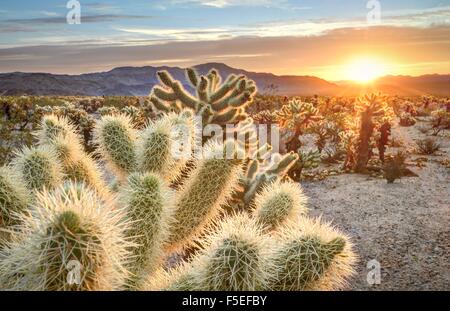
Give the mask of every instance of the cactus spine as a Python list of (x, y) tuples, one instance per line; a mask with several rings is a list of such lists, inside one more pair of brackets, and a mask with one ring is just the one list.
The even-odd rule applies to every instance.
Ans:
[(140, 289), (144, 280), (150, 274), (162, 263), (163, 255), (161, 250), (164, 242), (167, 237), (170, 224), (172, 220), (173, 209), (171, 192), (163, 180), (158, 176), (152, 173), (141, 174), (133, 173), (128, 177), (128, 184), (122, 192), (120, 201), (126, 206), (128, 218), (133, 222), (133, 227), (126, 233), (131, 237), (135, 237), (134, 240), (137, 245), (133, 250), (133, 260), (130, 264), (130, 271), (132, 274), (130, 288)]
[[(114, 208), (103, 201), (95, 193), (82, 184), (67, 183), (52, 192), (45, 190), (37, 194), (30, 213), (25, 215), (14, 241), (10, 242), (2, 251), (0, 265), (0, 282), (3, 289), (22, 290), (116, 290), (121, 288), (127, 276), (124, 266), (129, 255), (128, 248), (132, 245), (123, 237), (128, 225), (124, 220), (123, 209)], [(76, 281), (70, 283), (68, 273), (75, 267), (80, 274)]]
[(176, 201), (175, 223), (171, 231), (170, 243), (176, 248), (187, 244), (203, 230), (206, 224), (220, 213), (220, 207), (224, 205), (237, 185), (241, 171), (242, 161), (234, 158), (234, 154), (231, 154), (232, 158), (227, 158), (234, 142), (225, 142), (224, 144), (214, 143), (210, 143), (204, 147), (204, 151), (203, 158), (197, 162), (197, 166), (183, 186), (178, 195)]
[(261, 226), (246, 214), (238, 214), (228, 219), (221, 221), (217, 228), (217, 232), (207, 237), (201, 244), (206, 246), (199, 256), (194, 262), (194, 277), (202, 290), (225, 291), (249, 291), (260, 290), (266, 287), (270, 277), (270, 262), (267, 261), (267, 252), (270, 247), (267, 237), (263, 236)]
[(336, 230), (326, 223), (322, 223), (320, 219), (313, 220), (301, 217), (296, 221), (290, 221), (279, 229), (277, 233), (277, 241), (271, 257), (273, 261), (276, 275), (275, 280), (270, 287), (274, 290), (288, 290), (292, 291), (307, 290), (335, 290), (344, 287), (349, 276), (354, 272), (352, 267), (355, 261), (355, 257), (352, 251), (352, 246), (347, 237)]
[(121, 180), (125, 180), (129, 173), (133, 172), (136, 168), (137, 163), (135, 151), (136, 137), (136, 132), (132, 125), (129, 117), (123, 114), (104, 116), (96, 125), (94, 132), (94, 140), (98, 147), (98, 151), (102, 157), (106, 160), (108, 165), (116, 174)]
[(154, 87), (151, 97), (151, 101), (157, 110), (168, 111), (172, 110), (179, 112), (181, 107), (191, 109), (195, 111), (196, 115), (200, 115), (205, 123), (212, 123), (224, 125), (238, 122), (244, 120), (248, 117), (244, 109), (251, 101), (256, 92), (256, 86), (254, 81), (250, 80), (243, 76), (230, 75), (223, 84), (221, 78), (217, 70), (213, 69), (205, 76), (199, 76), (195, 69), (191, 68), (186, 70), (187, 80), (196, 91), (196, 97), (192, 96), (182, 85), (179, 81), (174, 80), (168, 71), (162, 71), (158, 72), (158, 77), (162, 85)]
[(137, 147), (137, 157), (139, 165), (139, 170), (147, 172), (155, 172), (164, 176), (167, 180), (171, 181), (177, 178), (192, 155), (193, 137), (193, 122), (192, 115), (188, 110), (183, 114), (171, 114), (164, 116), (155, 122), (150, 124), (140, 135)]
[(13, 165), (15, 170), (16, 170), (29, 189), (38, 190), (45, 188), (51, 189), (59, 185), (63, 177), (58, 159), (54, 149), (49, 146), (40, 146), (36, 148), (32, 148), (24, 147), (21, 151), (16, 154), (16, 158)]
[(272, 230), (289, 219), (295, 218), (308, 212), (306, 206), (307, 200), (300, 186), (291, 182), (274, 182), (264, 187), (262, 191), (255, 196), (255, 206), (254, 215), (258, 222)]
[(59, 136), (68, 137), (70, 136), (76, 140), (79, 140), (75, 127), (66, 117), (60, 117), (53, 115), (47, 115), (42, 118), (40, 129), (34, 134), (38, 138), (38, 142), (40, 145), (47, 144), (51, 144), (53, 140)]
[[(290, 168), (294, 165), (298, 158), (298, 154), (292, 152), (282, 156), (278, 154), (274, 154), (270, 162), (266, 160), (261, 161), (258, 159), (254, 159), (248, 162), (246, 173), (241, 180), (240, 188), (236, 195), (246, 204), (250, 204), (258, 192), (266, 185), (272, 182), (279, 180), (286, 175)], [(259, 157), (264, 159), (264, 156)]]
[(17, 223), (17, 214), (25, 211), (30, 200), (25, 184), (18, 177), (10, 167), (0, 167), (0, 230), (8, 227)]
[[(188, 70), (188, 78), (195, 87), (196, 95), (184, 94), (180, 83), (165, 75), (159, 75), (165, 87), (160, 94), (178, 113), (170, 113), (141, 131), (134, 130), (129, 118), (122, 115), (108, 116), (97, 122), (95, 137), (99, 154), (117, 176), (111, 176), (117, 183), (106, 186), (99, 166), (80, 146), (76, 132), (65, 119), (51, 116), (44, 119), (38, 138), (40, 147), (24, 149), (13, 163), (17, 176), (0, 169), (0, 197), (2, 225), (13, 222), (13, 215), (22, 211), (18, 222), (8, 229), (11, 233), (0, 249), (0, 290), (105, 290), (128, 289), (204, 290), (264, 290), (341, 289), (351, 274), (354, 256), (347, 238), (325, 223), (296, 217), (306, 211), (302, 189), (279, 181), (297, 159), (298, 154), (274, 155), (270, 161), (250, 160), (246, 153), (257, 145), (257, 140), (237, 144), (233, 141), (206, 143), (202, 159), (191, 159), (179, 180), (175, 178), (185, 163), (174, 157), (170, 149), (181, 149), (191, 156), (191, 146), (177, 143), (191, 139), (193, 110), (209, 121), (219, 122), (238, 122), (243, 108), (247, 103), (245, 94), (253, 89), (252, 82), (232, 75), (222, 85), (218, 73), (213, 71), (206, 76), (198, 76), (194, 71)], [(223, 208), (240, 185), (233, 199), (245, 200), (247, 209), (256, 195), (254, 212), (242, 214)], [(180, 261), (178, 267), (167, 270), (171, 266), (172, 252), (192, 245), (196, 246), (190, 261)], [(236, 127), (238, 133), (254, 137), (253, 122), (247, 119)], [(270, 146), (256, 150), (257, 155), (268, 153)], [(28, 200), (23, 194), (25, 185), (33, 196)], [(187, 125), (188, 131), (179, 130), (178, 125)], [(169, 183), (177, 192), (172, 198)], [(118, 196), (112, 195), (106, 188), (114, 189)], [(69, 181), (58, 187), (64, 176)]]
[(85, 153), (80, 139), (75, 131), (75, 128), (64, 118), (51, 115), (44, 117), (41, 126), (36, 135), (39, 139), (39, 144), (43, 146), (50, 146), (55, 152), (61, 164), (65, 179), (77, 182), (84, 182), (94, 188), (102, 195), (107, 196), (108, 192), (98, 165), (92, 157)]

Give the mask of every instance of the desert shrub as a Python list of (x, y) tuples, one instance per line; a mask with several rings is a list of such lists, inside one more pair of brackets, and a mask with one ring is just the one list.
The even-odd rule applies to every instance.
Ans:
[(383, 168), (384, 176), (388, 183), (392, 183), (397, 179), (401, 178), (405, 169), (405, 162), (407, 158), (407, 154), (403, 152), (398, 152), (397, 154), (388, 158), (385, 162)]
[(433, 112), (432, 113), (432, 125), (433, 135), (437, 136), (441, 131), (450, 129), (450, 112), (444, 109), (440, 109)]
[(399, 148), (404, 146), (405, 144), (404, 140), (401, 138), (397, 136), (392, 136), (390, 140), (389, 145), (391, 147)]
[(440, 144), (436, 139), (428, 137), (428, 138), (423, 139), (416, 142), (419, 153), (426, 155), (432, 155), (436, 153), (436, 152), (440, 150), (441, 146)]
[(330, 146), (325, 148), (322, 153), (321, 157), (321, 161), (324, 163), (329, 164), (333, 164), (337, 163), (341, 161), (345, 155), (345, 151), (338, 145), (336, 146)]
[(416, 128), (423, 134), (428, 134), (431, 129), (429, 126), (423, 125), (421, 125)]
[(400, 114), (399, 118), (400, 118), (399, 124), (402, 126), (407, 127), (412, 126), (416, 124), (416, 119), (409, 113), (405, 112), (401, 114)]
[(35, 106), (34, 98), (22, 96), (23, 97), (0, 97), (0, 165), (7, 162), (10, 158), (12, 151), (21, 146), (26, 145), (30, 145), (33, 141), (33, 137), (30, 133), (37, 128), (40, 119), (44, 111)]
[(249, 111), (252, 115), (253, 116), (258, 113), (262, 111), (269, 110), (278, 110), (284, 105), (288, 103), (289, 99), (288, 97), (284, 96), (265, 94), (256, 94), (254, 98), (254, 104), (249, 107)]

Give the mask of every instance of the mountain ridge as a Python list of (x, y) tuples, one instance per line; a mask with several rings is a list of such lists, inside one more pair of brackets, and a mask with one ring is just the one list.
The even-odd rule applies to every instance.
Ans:
[[(61, 74), (55, 74), (40, 72), (35, 73), (19, 72), (0, 73), (0, 95), (32, 95), (87, 96), (145, 96), (149, 94), (154, 85), (159, 84), (156, 73), (161, 70), (168, 70), (176, 78), (188, 87), (183, 68), (174, 66), (145, 66), (139, 67), (124, 66), (114, 68), (108, 71), (87, 73), (77, 75)], [(428, 94), (446, 96), (450, 95), (450, 75), (429, 74), (420, 76), (389, 75), (378, 79), (369, 85), (362, 85), (347, 81), (331, 82), (314, 76), (306, 75), (299, 76), (293, 75), (277, 75), (266, 72), (254, 72), (231, 67), (223, 63), (212, 62), (193, 66), (201, 74), (205, 74), (213, 68), (218, 69), (223, 79), (230, 74), (243, 74), (255, 81), (261, 93), (269, 92), (282, 95), (325, 95), (334, 96), (357, 95), (370, 91), (380, 91), (387, 94), (406, 95), (415, 95)]]

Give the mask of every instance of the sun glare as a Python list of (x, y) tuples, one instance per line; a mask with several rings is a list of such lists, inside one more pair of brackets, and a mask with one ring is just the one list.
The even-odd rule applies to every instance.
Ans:
[(386, 74), (386, 66), (380, 61), (373, 59), (360, 59), (355, 61), (354, 61), (348, 65), (346, 70), (347, 72), (347, 79), (350, 80), (361, 83), (368, 83)]

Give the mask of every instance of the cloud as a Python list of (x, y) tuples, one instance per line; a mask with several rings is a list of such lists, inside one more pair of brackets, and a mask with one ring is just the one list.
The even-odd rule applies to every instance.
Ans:
[[(225, 40), (203, 41), (176, 41), (170, 42), (150, 41), (151, 45), (139, 40), (140, 45), (119, 46), (111, 44), (92, 42), (74, 42), (70, 45), (36, 46), (0, 49), (0, 71), (39, 71), (61, 73), (74, 73), (98, 71), (105, 71), (119, 66), (166, 65), (189, 66), (209, 61), (224, 62), (232, 66), (258, 72), (272, 72), (276, 74), (296, 74), (315, 75), (334, 80), (340, 80), (338, 75), (343, 65), (354, 57), (365, 55), (373, 55), (395, 65), (392, 69), (395, 73), (409, 74), (438, 73), (450, 73), (450, 66), (448, 55), (450, 48), (450, 26), (423, 28), (381, 26), (361, 29), (349, 28), (333, 30), (322, 35), (301, 37), (239, 37)], [(14, 55), (21, 55), (20, 60), (13, 60)]]
[[(81, 22), (87, 23), (91, 23), (113, 21), (127, 19), (145, 19), (154, 18), (151, 16), (123, 15), (106, 14), (100, 15), (89, 15), (81, 17)], [(51, 16), (53, 17), (40, 18), (18, 19), (9, 19), (4, 21), (4, 23), (23, 24), (36, 24), (34, 25), (43, 24), (57, 24), (66, 23), (66, 16)]]
[[(5, 33), (26, 32), (37, 32), (39, 27), (49, 27), (63, 24), (67, 24), (66, 16), (58, 16), (58, 13), (40, 11), (40, 13), (48, 16), (46, 17), (42, 17), (23, 19), (8, 19), (0, 22), (0, 31)], [(156, 17), (150, 16), (127, 15), (121, 14), (104, 14), (100, 15), (81, 15), (81, 23), (95, 23), (110, 22), (126, 20), (139, 20), (152, 19)]]
[[(172, 41), (221, 40), (225, 38), (235, 38), (244, 36), (257, 37), (277, 37), (281, 34), (286, 37), (291, 36), (318, 36), (337, 29), (354, 28), (365, 28), (374, 26), (367, 23), (366, 16), (349, 19), (328, 18), (304, 20), (300, 20), (296, 19), (234, 26), (224, 26), (208, 28), (159, 28), (153, 27), (149, 28), (143, 27), (115, 27), (116, 30), (124, 32), (142, 35), (142, 38), (149, 38)], [(426, 27), (438, 25), (446, 25), (450, 24), (450, 6), (444, 6), (421, 11), (415, 10), (386, 12), (382, 17), (381, 25), (387, 26), (404, 27)], [(216, 4), (222, 4), (225, 2), (230, 5), (234, 2), (230, 0), (220, 0)], [(200, 1), (205, 5), (208, 0), (176, 0), (179, 1)], [(249, 3), (260, 3), (265, 1), (250, 0)]]
[(59, 16), (59, 14), (55, 12), (45, 11), (40, 11), (39, 13), (49, 17), (55, 17)]
[(172, 0), (171, 3), (176, 5), (179, 4), (197, 4), (205, 6), (213, 7), (218, 8), (222, 8), (234, 6), (255, 6), (272, 7), (276, 7), (282, 5), (287, 5), (289, 2), (286, 0)]

